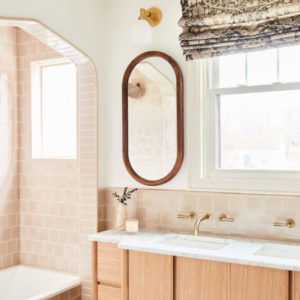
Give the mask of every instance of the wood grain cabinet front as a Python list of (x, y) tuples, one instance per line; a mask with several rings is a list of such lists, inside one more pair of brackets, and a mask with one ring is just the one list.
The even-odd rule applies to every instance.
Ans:
[(128, 251), (119, 249), (116, 244), (99, 242), (100, 243), (94, 243), (92, 247), (93, 255), (93, 267), (94, 273), (92, 277), (93, 279), (93, 300), (128, 300)]
[(230, 264), (203, 260), (179, 257), (175, 257), (175, 300), (229, 300), (230, 294)]
[(119, 249), (116, 244), (102, 243), (92, 243), (92, 271), (93, 300), (300, 300), (300, 272), (293, 272), (268, 268), (250, 266), (195, 259), (124, 250)]
[(292, 272), (290, 277), (291, 283), (290, 285), (292, 298), (291, 300), (300, 300), (300, 272)]
[(98, 300), (122, 300), (122, 291), (120, 288), (116, 288), (107, 286), (99, 285), (98, 288)]
[(173, 257), (171, 256), (154, 254), (134, 251), (129, 251), (129, 300), (173, 300)]
[(231, 288), (230, 286), (231, 294), (231, 300), (292, 300), (289, 297), (289, 272), (287, 271), (267, 268), (248, 266), (243, 265), (231, 264)]
[(98, 243), (98, 280), (101, 285), (106, 285), (121, 288), (122, 282), (122, 256), (121, 249), (117, 248), (117, 244), (105, 243)]

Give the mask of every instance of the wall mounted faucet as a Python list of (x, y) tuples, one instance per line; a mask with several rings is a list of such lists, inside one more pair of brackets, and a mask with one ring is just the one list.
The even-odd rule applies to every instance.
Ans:
[(230, 218), (226, 216), (228, 215), (224, 214), (222, 214), (218, 217), (218, 221), (223, 222), (234, 222), (235, 220), (235, 218), (230, 217), (232, 218)]
[(192, 211), (188, 214), (177, 214), (177, 218), (188, 219), (193, 219), (197, 216), (196, 212)]
[(199, 236), (199, 227), (202, 221), (207, 220), (210, 218), (210, 214), (206, 214), (202, 217), (197, 218), (196, 222), (195, 220), (194, 230), (194, 234), (195, 236)]
[(274, 226), (284, 227), (293, 228), (295, 227), (295, 221), (292, 219), (288, 219), (284, 222), (274, 222), (273, 225)]

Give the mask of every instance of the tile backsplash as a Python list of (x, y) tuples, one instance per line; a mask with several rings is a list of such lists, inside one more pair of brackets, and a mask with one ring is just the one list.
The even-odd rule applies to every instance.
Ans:
[[(210, 220), (202, 222), (200, 229), (201, 232), (215, 234), (245, 236), (281, 240), (300, 240), (300, 196), (280, 196), (245, 194), (213, 193), (186, 191), (141, 189), (128, 201), (128, 218), (135, 218), (139, 219), (141, 228), (189, 233), (193, 233), (194, 220), (178, 219), (177, 214), (193, 211), (197, 212), (198, 216), (208, 213), (212, 214)], [(99, 217), (99, 230), (110, 229), (115, 227), (115, 222), (117, 206), (117, 201), (112, 196), (113, 191), (122, 192), (121, 188), (107, 188), (99, 191), (99, 209), (98, 213)], [(273, 221), (284, 221), (289, 218), (293, 218), (296, 223), (295, 228), (273, 227)], [(234, 217), (236, 222), (230, 223), (226, 222), (222, 223), (217, 220), (221, 213), (225, 213), (229, 217)]]

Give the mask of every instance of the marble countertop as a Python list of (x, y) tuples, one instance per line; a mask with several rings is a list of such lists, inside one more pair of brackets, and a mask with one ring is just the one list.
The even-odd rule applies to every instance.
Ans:
[[(109, 230), (94, 234), (89, 235), (88, 239), (92, 241), (112, 243), (116, 243), (120, 249), (124, 249), (152, 253), (215, 261), (257, 266), (294, 271), (300, 271), (300, 244), (296, 243), (275, 242), (267, 240), (263, 240), (242, 238), (221, 238), (202, 235), (198, 237), (167, 232), (158, 232), (144, 231), (134, 234), (113, 230)], [(216, 246), (214, 250), (210, 248)]]

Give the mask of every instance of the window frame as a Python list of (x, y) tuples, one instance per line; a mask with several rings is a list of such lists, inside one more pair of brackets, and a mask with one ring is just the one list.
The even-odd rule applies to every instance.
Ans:
[(188, 137), (189, 167), (189, 188), (203, 191), (222, 192), (255, 193), (262, 194), (275, 194), (300, 195), (300, 171), (246, 170), (223, 170), (214, 168), (217, 161), (215, 156), (216, 152), (217, 124), (216, 120), (217, 114), (217, 100), (219, 94), (231, 94), (250, 93), (272, 91), (281, 91), (295, 89), (300, 89), (300, 82), (290, 83), (281, 83), (277, 82), (270, 85), (248, 86), (245, 85), (232, 88), (210, 88), (211, 76), (213, 71), (215, 76), (218, 72), (217, 65), (210, 63), (208, 59), (188, 62), (188, 97), (189, 101), (188, 106), (189, 118), (188, 129), (189, 133)]
[[(76, 65), (69, 59), (62, 57), (63, 58), (58, 58), (35, 61), (30, 63), (30, 76), (31, 102), (30, 100), (31, 106), (30, 128), (31, 156), (31, 160), (74, 160), (78, 159), (78, 131), (79, 129), (78, 122), (78, 71)], [(75, 156), (53, 156), (45, 155), (43, 149), (43, 130), (42, 126), (43, 122), (42, 103), (43, 105), (42, 92), (42, 82), (43, 78), (42, 73), (44, 67), (66, 65), (71, 64), (75, 66), (76, 71), (76, 107), (75, 111), (76, 117), (76, 127)], [(38, 132), (39, 132), (39, 151), (34, 150), (33, 141), (33, 122), (32, 117), (33, 111), (33, 107), (32, 102), (34, 101), (38, 102), (39, 110), (40, 111), (39, 116), (40, 116)], [(37, 151), (40, 155), (33, 154)], [(35, 86), (33, 89), (33, 84)]]

